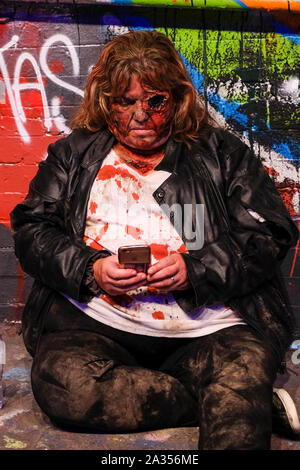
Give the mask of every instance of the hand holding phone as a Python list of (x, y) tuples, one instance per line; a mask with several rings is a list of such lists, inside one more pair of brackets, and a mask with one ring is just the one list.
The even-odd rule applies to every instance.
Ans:
[(93, 266), (95, 280), (102, 289), (107, 293), (111, 295), (118, 295), (137, 288), (146, 284), (146, 274), (143, 272), (138, 272), (134, 269), (125, 269), (121, 267), (118, 261), (118, 254), (96, 260)]
[(123, 246), (119, 247), (118, 252), (118, 256), (119, 264), (123, 266), (123, 267), (127, 269), (129, 268), (134, 269), (138, 272), (142, 272), (147, 273), (148, 268), (150, 264), (151, 254), (150, 246), (146, 245), (136, 245), (134, 246)]

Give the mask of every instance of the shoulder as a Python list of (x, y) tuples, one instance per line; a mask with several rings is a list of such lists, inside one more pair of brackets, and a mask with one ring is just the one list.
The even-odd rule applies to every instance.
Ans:
[(85, 152), (86, 149), (105, 131), (100, 131), (92, 132), (86, 129), (82, 128), (83, 129), (76, 129), (66, 136), (59, 139), (55, 142), (49, 145), (49, 151), (54, 153), (58, 155), (65, 154), (77, 154), (79, 155)]
[(199, 132), (199, 137), (195, 143), (195, 149), (196, 153), (200, 154), (202, 160), (204, 160), (208, 167), (212, 170), (220, 168), (224, 177), (228, 178), (241, 175), (247, 173), (254, 173), (261, 170), (262, 165), (259, 158), (253, 152), (245, 142), (243, 142), (241, 138), (228, 130), (221, 128), (214, 128), (212, 127)]
[(230, 155), (236, 153), (234, 152), (248, 149), (248, 146), (242, 141), (240, 137), (229, 131), (223, 128), (219, 127), (208, 127), (200, 131), (197, 141), (198, 145), (203, 146), (209, 147), (213, 150), (220, 152), (226, 155)]

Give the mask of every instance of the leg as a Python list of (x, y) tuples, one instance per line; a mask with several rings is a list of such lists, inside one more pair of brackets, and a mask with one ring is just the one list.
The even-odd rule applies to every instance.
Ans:
[(251, 328), (244, 326), (236, 326), (218, 331), (213, 334), (199, 338), (176, 352), (167, 359), (160, 369), (181, 381), (190, 392), (194, 398), (199, 400), (199, 424), (200, 430), (199, 449), (231, 449), (242, 450), (269, 449), (270, 445), (272, 412), (272, 386), (275, 379), (278, 364), (268, 346), (258, 338)]
[(42, 337), (39, 350), (33, 361), (32, 374), (32, 387), (36, 400), (43, 411), (57, 423), (97, 429), (106, 432), (116, 432), (137, 431), (184, 425), (189, 425), (195, 415), (196, 404), (178, 380), (163, 373), (138, 366), (133, 356), (123, 347), (116, 342), (97, 333), (83, 330), (67, 330), (48, 333)]

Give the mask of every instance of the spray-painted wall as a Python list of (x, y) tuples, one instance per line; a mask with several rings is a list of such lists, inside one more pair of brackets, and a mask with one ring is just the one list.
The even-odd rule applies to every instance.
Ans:
[[(299, 91), (300, 27), (299, 2), (272, 2), (230, 1), (222, 2), (223, 9), (209, 9), (208, 6), (218, 6), (219, 1), (180, 2), (186, 8), (178, 8), (179, 0), (125, 2), (121, 0), (114, 2), (70, 2), (58, 3), (0, 2), (0, 137), (1, 141), (0, 164), (0, 320), (19, 321), (32, 281), (20, 268), (14, 254), (8, 213), (25, 197), (30, 179), (34, 176), (39, 162), (46, 157), (47, 145), (70, 131), (68, 125), (82, 97), (88, 71), (94, 63), (103, 45), (116, 35), (135, 28), (156, 29), (168, 35), (179, 51), (196, 87), (202, 94), (209, 108), (220, 124), (235, 132), (254, 149), (275, 181), (290, 213), (298, 224), (299, 217), (300, 98)], [(300, 273), (300, 265), (297, 247), (290, 252), (283, 265), (283, 273), (300, 327), (300, 293), (297, 289)], [(276, 4), (280, 10), (255, 10), (250, 8), (268, 8), (269, 3)], [(137, 7), (134, 3), (152, 3), (161, 5)], [(168, 8), (163, 5), (174, 5)]]

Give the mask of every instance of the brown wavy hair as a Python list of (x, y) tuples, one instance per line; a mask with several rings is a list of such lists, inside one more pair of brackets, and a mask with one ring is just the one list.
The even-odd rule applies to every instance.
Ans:
[(91, 131), (96, 131), (106, 126), (109, 119), (109, 107), (112, 98), (122, 96), (128, 88), (131, 76), (135, 73), (142, 85), (158, 90), (171, 92), (176, 104), (172, 135), (175, 140), (183, 141), (189, 146), (190, 141), (196, 139), (200, 129), (214, 123), (194, 87), (188, 73), (171, 41), (163, 34), (156, 31), (138, 30), (117, 36), (111, 41), (106, 44), (101, 52), (98, 62), (94, 66), (88, 78), (82, 103), (71, 124), (72, 129), (85, 127)]

